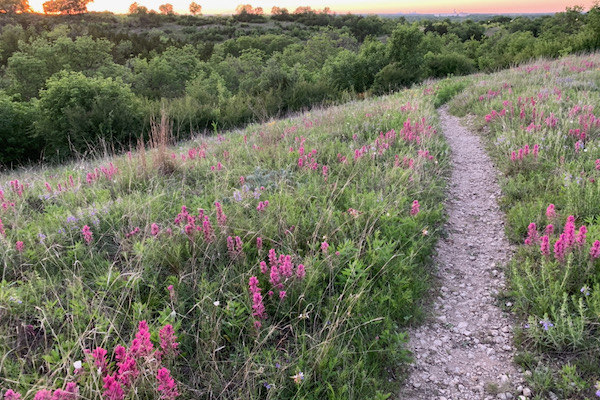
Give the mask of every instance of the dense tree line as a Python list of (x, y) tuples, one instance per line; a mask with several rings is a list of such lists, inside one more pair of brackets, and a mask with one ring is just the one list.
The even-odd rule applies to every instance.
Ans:
[(574, 52), (592, 51), (600, 47), (600, 7), (596, 5), (586, 12), (579, 8), (568, 8), (565, 12), (536, 18), (495, 16), (480, 21), (433, 18), (410, 23), (405, 18), (391, 19), (376, 16), (336, 15), (327, 10), (316, 11), (306, 7), (293, 12), (275, 7), (269, 16), (249, 5), (241, 5), (234, 16), (201, 16), (201, 7), (194, 2), (189, 10), (198, 15), (175, 15), (166, 4), (162, 15), (133, 3), (128, 16), (105, 13), (47, 16), (10, 12), (0, 15), (0, 163), (7, 165), (33, 160), (61, 160), (95, 147), (101, 141), (115, 148), (128, 147), (147, 131), (150, 119), (162, 109), (167, 111), (180, 138), (214, 126), (226, 128), (320, 105), (343, 101), (364, 93), (378, 94), (399, 89), (430, 77), (436, 78), (497, 69), (540, 56), (555, 57)]

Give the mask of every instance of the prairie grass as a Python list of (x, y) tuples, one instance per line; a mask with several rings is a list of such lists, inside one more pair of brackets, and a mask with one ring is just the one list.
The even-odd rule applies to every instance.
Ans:
[[(81, 398), (100, 398), (120, 385), (127, 399), (159, 398), (160, 385), (169, 385), (170, 376), (154, 379), (167, 367), (182, 398), (207, 399), (349, 399), (384, 398), (399, 385), (407, 360), (405, 326), (419, 321), (421, 299), (428, 285), (428, 261), (445, 217), (442, 208), (444, 177), (448, 168), (448, 150), (437, 129), (433, 92), (417, 88), (394, 95), (311, 112), (293, 117), (169, 146), (171, 123), (164, 117), (154, 124), (149, 146), (139, 145), (136, 151), (111, 158), (99, 158), (55, 168), (44, 168), (1, 175), (0, 302), (0, 389), (18, 391), (28, 400), (41, 390), (71, 389), (74, 381)], [(139, 374), (134, 383), (123, 384), (124, 374), (106, 377), (122, 363), (114, 350), (119, 346), (134, 348), (133, 337), (144, 336), (139, 321), (147, 321), (150, 338), (156, 349), (163, 338), (156, 333), (166, 324), (173, 327), (179, 343), (177, 357), (161, 365), (151, 352), (136, 360)], [(108, 367), (98, 371), (88, 351), (106, 348)]]

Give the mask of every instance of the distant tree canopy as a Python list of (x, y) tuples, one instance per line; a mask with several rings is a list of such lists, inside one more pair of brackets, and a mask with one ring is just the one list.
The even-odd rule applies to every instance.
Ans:
[(258, 15), (263, 15), (264, 11), (262, 7), (256, 7), (256, 8), (249, 4), (241, 4), (236, 7), (236, 9), (235, 13), (239, 15), (241, 14)]
[(195, 2), (191, 2), (189, 6), (189, 10), (192, 15), (202, 15), (202, 6), (198, 4)]
[(93, 0), (50, 0), (42, 4), (45, 13), (52, 14), (81, 14), (87, 12), (87, 4)]
[(147, 14), (148, 12), (148, 8), (144, 6), (139, 5), (136, 1), (129, 6), (128, 14)]
[(165, 15), (174, 15), (174, 12), (173, 5), (168, 3), (167, 4), (163, 4), (159, 6), (159, 12)]
[[(59, 15), (46, 16), (21, 14), (28, 3), (10, 3), (23, 0), (0, 0), (0, 13), (11, 13), (0, 28), (0, 164), (23, 162), (66, 154), (70, 145), (82, 152), (98, 138), (126, 142), (148, 131), (150, 118), (165, 107), (179, 135), (185, 136), (211, 127), (215, 123), (228, 128), (324, 104), (332, 104), (363, 93), (384, 93), (415, 84), (429, 77), (441, 78), (503, 68), (538, 57), (559, 57), (570, 53), (593, 52), (600, 49), (600, 5), (593, 6), (587, 13), (576, 7), (555, 15), (510, 17), (431, 18), (414, 21), (412, 17), (387, 18), (349, 14), (337, 15), (326, 9), (273, 7), (268, 17), (260, 7), (242, 3), (233, 16), (193, 16), (201, 13), (201, 6), (191, 0), (189, 15), (172, 15), (172, 5), (161, 5), (162, 14), (133, 2), (126, 17), (97, 13), (80, 16), (62, 16), (85, 12), (88, 0), (52, 0), (45, 3), (45, 11)], [(130, 102), (138, 107), (132, 111), (123, 106)]]
[(0, 13), (11, 14), (16, 13), (27, 12), (31, 10), (29, 5), (28, 0), (0, 0)]

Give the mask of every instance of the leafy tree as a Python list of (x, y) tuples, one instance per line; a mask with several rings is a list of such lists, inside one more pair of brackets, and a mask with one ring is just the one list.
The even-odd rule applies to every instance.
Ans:
[(192, 15), (202, 15), (202, 6), (198, 4), (195, 2), (191, 2), (189, 6), (189, 10)]
[(133, 15), (136, 14), (147, 14), (148, 12), (148, 8), (144, 6), (139, 5), (136, 1), (129, 6), (129, 8), (128, 12)]
[(0, 65), (6, 65), (8, 58), (18, 50), (19, 41), (26, 40), (27, 36), (25, 31), (21, 25), (5, 25), (0, 34)]
[(387, 72), (387, 76), (399, 80), (396, 84), (402, 86), (408, 85), (421, 80), (423, 69), (423, 60), (424, 52), (421, 44), (424, 38), (423, 34), (416, 25), (398, 25), (387, 42), (389, 60), (395, 63), (393, 67), (388, 68)]
[(313, 9), (309, 6), (300, 6), (295, 9), (294, 14), (305, 14), (314, 13)]
[(4, 13), (7, 14), (11, 14), (18, 13), (27, 12), (31, 11), (28, 0), (0, 0), (0, 14)]
[(293, 20), (293, 18), (290, 14), (287, 8), (282, 8), (275, 6), (271, 8), (271, 18), (272, 18), (279, 21), (289, 21)]
[(110, 76), (114, 77), (127, 75), (127, 69), (114, 63), (111, 54), (113, 44), (105, 39), (94, 39), (89, 36), (81, 36), (74, 40), (61, 34), (54, 42), (43, 38), (39, 38), (30, 43), (21, 42), (20, 51), (16, 52), (8, 59), (7, 70), (7, 76), (10, 82), (9, 92), (13, 94), (19, 94), (25, 99), (37, 97), (39, 90), (43, 88), (47, 79), (60, 70), (79, 71), (88, 76)]
[(344, 91), (351, 90), (349, 91), (363, 92), (366, 88), (366, 76), (358, 54), (348, 50), (343, 50), (334, 57), (330, 57), (326, 62), (323, 68), (323, 72), (322, 77), (327, 80), (338, 90)]
[(80, 72), (69, 72), (63, 71), (49, 79), (46, 90), (41, 91), (38, 106), (39, 117), (35, 125), (36, 134), (45, 141), (46, 157), (54, 159), (64, 159), (72, 155), (72, 151), (85, 152), (97, 145), (101, 140), (114, 145), (125, 144), (139, 133), (141, 118), (139, 101), (128, 86), (119, 79), (105, 78), (88, 78)]
[(43, 3), (43, 8), (45, 13), (54, 14), (81, 14), (87, 12), (87, 4), (93, 0), (50, 0)]
[(174, 15), (174, 11), (173, 6), (172, 4), (167, 3), (159, 6), (159, 10), (162, 14), (167, 15)]
[(183, 95), (187, 81), (195, 77), (198, 72), (199, 63), (197, 50), (192, 45), (187, 45), (182, 48), (170, 47), (164, 52), (148, 61), (144, 58), (138, 57), (131, 61), (134, 69), (134, 88), (137, 93), (154, 99), (167, 98), (173, 98)]
[(41, 149), (40, 143), (32, 138), (32, 124), (35, 117), (35, 109), (31, 103), (27, 103), (17, 102), (0, 90), (0, 144), (0, 164), (6, 165), (23, 161), (37, 158)]

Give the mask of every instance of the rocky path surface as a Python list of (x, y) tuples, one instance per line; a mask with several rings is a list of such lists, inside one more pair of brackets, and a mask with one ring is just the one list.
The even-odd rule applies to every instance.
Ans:
[(504, 234), (504, 220), (497, 204), (500, 191), (497, 181), (497, 171), (486, 153), (479, 137), (462, 126), (458, 118), (449, 115), (445, 107), (440, 112), (442, 130), (451, 148), (453, 170), (449, 183), (446, 206), (449, 218), (446, 229), (448, 235), (439, 241), (435, 261), (440, 292), (433, 301), (432, 314), (428, 321), (411, 332), (410, 346), (415, 358), (410, 377), (400, 392), (400, 399), (470, 400), (475, 399), (523, 399), (531, 396), (531, 391), (523, 385), (522, 375), (513, 363), (512, 325), (507, 316), (499, 307), (496, 294), (506, 286), (502, 268), (513, 252)]

